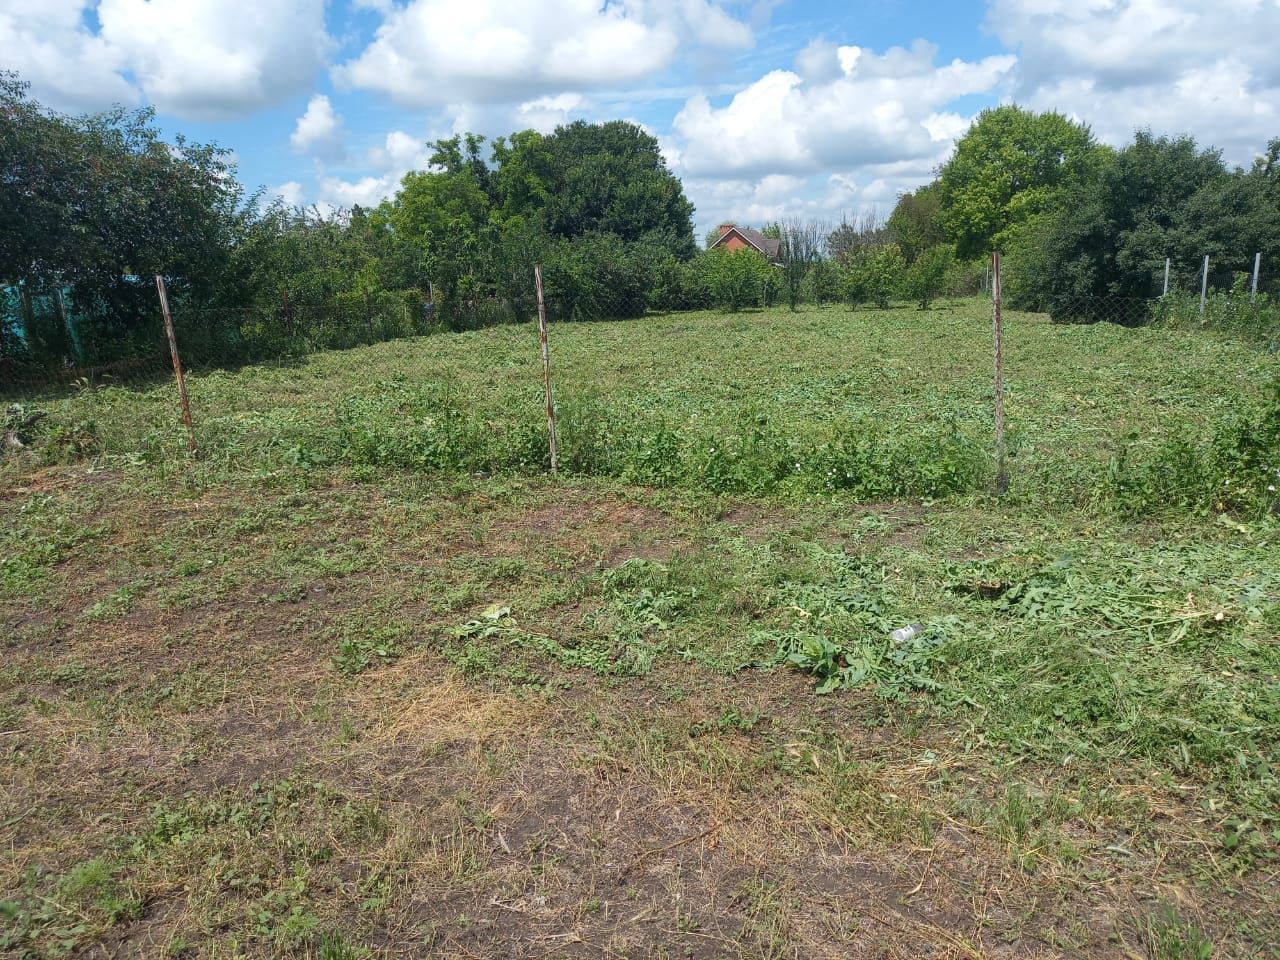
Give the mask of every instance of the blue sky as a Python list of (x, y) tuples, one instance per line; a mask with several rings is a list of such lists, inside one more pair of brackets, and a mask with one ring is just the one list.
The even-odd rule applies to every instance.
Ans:
[(234, 149), (243, 182), (296, 203), (329, 206), (374, 203), (391, 193), (405, 171), (425, 164), (430, 139), (469, 129), (491, 135), (578, 119), (632, 119), (653, 132), (695, 204), (700, 232), (723, 218), (758, 224), (784, 215), (834, 219), (872, 207), (888, 210), (897, 194), (928, 180), (978, 109), (1007, 100), (1063, 112), (1089, 122), (1102, 140), (1122, 144), (1137, 127), (1194, 135), (1244, 164), (1280, 131), (1280, 64), (1271, 43), (1280, 33), (1280, 0), (988, 0), (847, 2), (783, 0), (204, 0), (0, 0), (0, 68), (18, 70), (43, 102), (67, 111), (96, 110), (115, 102), (154, 105), (164, 128)]

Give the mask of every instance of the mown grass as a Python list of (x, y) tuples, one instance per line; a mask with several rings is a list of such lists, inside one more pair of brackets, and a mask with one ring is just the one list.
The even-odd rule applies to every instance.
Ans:
[[(988, 496), (989, 337), (983, 304), (937, 310), (706, 315), (555, 328), (553, 352), (570, 473), (553, 481), (542, 467), (537, 342), (523, 326), (428, 338), (191, 378), (202, 458), (187, 461), (167, 388), (109, 389), (49, 401), (48, 445), (2, 462), (0, 597), (6, 664), (0, 675), (2, 949), (22, 957), (84, 952), (181, 956), (983, 956), (1011, 949), (1026, 956), (1273, 957), (1280, 794), (1280, 529), (1262, 490), (1235, 491), (1243, 470), (1267, 466), (1266, 399), (1272, 360), (1241, 345), (1178, 332), (1062, 327), (1015, 314), (1008, 333), (1013, 490), (1002, 502)], [(1168, 470), (1180, 466), (1196, 497), (1169, 496)], [(84, 437), (84, 453), (59, 466), (59, 437)], [(823, 480), (837, 452), (856, 483)], [(887, 635), (909, 622), (925, 629), (906, 644)]]
[[(686, 314), (629, 323), (566, 324), (553, 331), (553, 360), (564, 471), (636, 483), (755, 495), (806, 495), (848, 491), (860, 499), (962, 495), (985, 489), (991, 473), (992, 390), (988, 306), (979, 300), (926, 311), (850, 311), (840, 308), (738, 315)], [(1078, 506), (1100, 501), (1151, 512), (1171, 500), (1192, 508), (1264, 510), (1276, 504), (1274, 466), (1252, 455), (1280, 434), (1280, 400), (1267, 400), (1275, 360), (1252, 347), (1174, 330), (1050, 326), (1042, 315), (1009, 314), (1005, 379), (1015, 502)], [(266, 472), (287, 467), (344, 464), (386, 468), (546, 472), (548, 459), (538, 354), (530, 327), (515, 325), (319, 354), (292, 363), (191, 376), (191, 392), (207, 474)], [(169, 383), (142, 390), (98, 389), (49, 404), (49, 432), (108, 452), (158, 463), (174, 460), (182, 441)], [(1241, 436), (1240, 419), (1270, 424), (1264, 437)]]

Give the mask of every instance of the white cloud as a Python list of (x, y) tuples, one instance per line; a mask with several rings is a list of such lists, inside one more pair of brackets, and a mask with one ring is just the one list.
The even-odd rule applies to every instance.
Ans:
[(1155, 132), (1190, 133), (1203, 143), (1221, 146), (1229, 159), (1245, 164), (1280, 127), (1280, 57), (1275, 56), (1275, 39), (1280, 33), (1280, 4), (1272, 0), (991, 0), (987, 24), (1003, 43), (1020, 54), (1013, 91), (1020, 102), (1037, 109), (1058, 109), (1091, 124), (1102, 139), (1118, 144), (1128, 141), (1136, 128), (1150, 126)]
[(553, 131), (557, 126), (567, 123), (576, 114), (580, 114), (586, 103), (585, 97), (574, 93), (564, 93), (553, 97), (549, 96), (520, 104), (517, 110), (517, 125), (521, 128), (530, 128), (545, 134)]
[(682, 42), (731, 48), (750, 45), (751, 30), (710, 0), (525, 0), (414, 0), (390, 11), (370, 45), (358, 56), (335, 71), (339, 81), (386, 93), (404, 103), (420, 106), (441, 106), (461, 103), (528, 102), (538, 96), (632, 82), (670, 66)]
[(301, 183), (297, 181), (288, 181), (268, 192), (281, 199), (287, 205), (293, 207), (301, 206), (304, 201), (304, 189)]
[(427, 169), (434, 148), (425, 139), (400, 130), (395, 130), (387, 134), (383, 144), (368, 151), (365, 160), (376, 173), (350, 179), (333, 176), (322, 176), (319, 181), (319, 195), (321, 204), (327, 209), (348, 207), (358, 204), (363, 207), (373, 207), (396, 194), (404, 175), (410, 171)]
[(321, 177), (319, 185), (320, 202), (326, 209), (337, 208), (349, 208), (356, 205), (364, 207), (375, 207), (396, 192), (403, 174), (389, 173), (381, 176), (365, 176), (351, 181), (333, 177)]
[(160, 110), (190, 118), (211, 119), (233, 117), (273, 103), (310, 85), (322, 65), (328, 43), (322, 0), (103, 0), (96, 11), (101, 25), (101, 38), (120, 59), (150, 100)]
[(370, 151), (370, 162), (379, 169), (405, 172), (409, 170), (425, 168), (433, 151), (424, 138), (414, 136), (403, 131), (397, 130), (388, 134), (383, 147)]
[(754, 177), (777, 172), (799, 174), (935, 156), (940, 138), (949, 143), (960, 125), (938, 110), (960, 96), (992, 92), (1015, 64), (1012, 56), (993, 56), (974, 62), (956, 60), (942, 66), (934, 65), (935, 47), (919, 41), (910, 49), (894, 48), (881, 55), (853, 46), (810, 45), (802, 56), (805, 75), (775, 69), (736, 94), (726, 106), (715, 108), (703, 94), (690, 99), (672, 123), (678, 136), (682, 168), (691, 174)]
[(85, 28), (84, 16), (91, 0), (6, 0), (0, 7), (0, 46), (3, 68), (17, 71), (32, 87), (33, 95), (48, 106), (69, 111), (102, 109), (116, 102), (134, 103), (138, 94), (119, 72), (122, 66), (122, 53)]
[(342, 121), (326, 95), (316, 94), (311, 97), (306, 110), (297, 120), (289, 142), (297, 152), (310, 154), (322, 160), (341, 160), (346, 152)]

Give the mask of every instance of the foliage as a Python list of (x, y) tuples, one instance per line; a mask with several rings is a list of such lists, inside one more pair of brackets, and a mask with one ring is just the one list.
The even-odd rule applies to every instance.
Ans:
[(699, 260), (699, 268), (703, 275), (712, 301), (730, 312), (736, 312), (748, 306), (766, 305), (772, 291), (776, 290), (776, 269), (759, 253), (751, 249), (733, 250), (717, 247), (704, 253)]
[(1272, 383), (1262, 407), (1243, 410), (1220, 420), (1206, 440), (1194, 435), (1169, 437), (1155, 444), (1137, 445), (1132, 440), (1115, 453), (1100, 494), (1126, 511), (1152, 513), (1172, 510), (1217, 514), (1222, 512), (1263, 516), (1280, 510), (1280, 400), (1280, 379)]
[(901, 194), (885, 226), (888, 237), (899, 246), (908, 265), (912, 265), (923, 252), (947, 242), (941, 221), (940, 186), (935, 182), (911, 192)]
[(1077, 186), (1063, 210), (1037, 223), (1039, 236), (1028, 233), (1016, 240), (1021, 264), (1012, 291), (1018, 305), (1044, 307), (1058, 320), (1106, 320), (1121, 302), (1151, 300), (1162, 293), (1165, 258), (1171, 258), (1173, 289), (1194, 287), (1198, 294), (1203, 254), (1210, 254), (1211, 287), (1229, 287), (1236, 271), (1251, 266), (1256, 251), (1280, 257), (1280, 185), (1272, 168), (1262, 162), (1249, 171), (1227, 171), (1217, 150), (1200, 149), (1190, 137), (1167, 138), (1140, 131), (1091, 184)]
[(951, 158), (941, 168), (937, 184), (941, 223), (961, 258), (979, 257), (1003, 246), (1006, 230), (1029, 217), (1060, 206), (1066, 193), (1076, 186), (1091, 182), (1107, 156), (1088, 128), (1054, 112), (1037, 114), (1012, 104), (983, 110), (958, 143)]
[(859, 288), (865, 297), (875, 303), (882, 309), (887, 309), (892, 299), (900, 293), (906, 266), (902, 253), (894, 242), (867, 251), (862, 257), (855, 260), (851, 268), (859, 274)]
[(825, 246), (829, 255), (837, 260), (845, 260), (857, 256), (865, 250), (881, 246), (890, 239), (885, 223), (879, 213), (874, 208), (851, 220), (842, 217), (841, 223), (827, 235)]
[(841, 274), (838, 265), (830, 259), (820, 257), (811, 267), (805, 276), (800, 289), (800, 296), (803, 301), (810, 304), (823, 305), (838, 302), (842, 299)]
[(825, 231), (820, 223), (790, 220), (776, 226), (780, 246), (780, 255), (782, 262), (782, 279), (790, 309), (795, 311), (800, 301), (805, 278), (822, 258), (822, 247)]
[(927, 309), (932, 301), (945, 291), (948, 274), (954, 259), (953, 249), (948, 245), (939, 245), (920, 252), (915, 261), (908, 266), (903, 273), (901, 289), (903, 295), (917, 303), (921, 309)]
[[(171, 277), (175, 291), (204, 299), (235, 299), (242, 295), (241, 279), (231, 252), (251, 215), (225, 150), (176, 137), (172, 143), (162, 141), (150, 110), (129, 112), (119, 108), (96, 116), (70, 117), (47, 111), (29, 98), (28, 89), (14, 74), (0, 72), (0, 283), (22, 283), (27, 294), (70, 287), (71, 299), (84, 319), (84, 339), (99, 352), (88, 360), (109, 361), (154, 317), (154, 274)], [(72, 350), (60, 323), (27, 344), (37, 362), (58, 362)]]

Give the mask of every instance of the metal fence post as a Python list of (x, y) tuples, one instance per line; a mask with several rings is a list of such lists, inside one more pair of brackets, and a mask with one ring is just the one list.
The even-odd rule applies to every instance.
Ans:
[(1004, 496), (1008, 488), (1008, 478), (1006, 468), (1006, 452), (1003, 395), (1002, 313), (1001, 254), (997, 251), (992, 253), (991, 285), (993, 306), (994, 411), (996, 475), (996, 491), (998, 496)]
[(1167, 296), (1169, 288), (1170, 271), (1171, 263), (1171, 258), (1166, 257), (1164, 267), (1164, 275), (1162, 297)]
[(558, 446), (549, 357), (548, 329), (544, 298), (543, 279), (540, 265), (535, 265), (534, 270), (538, 312), (539, 334), (544, 381), (546, 409), (549, 434), (550, 466), (552, 475), (558, 474)]
[(190, 454), (195, 455), (197, 450), (188, 396), (178, 350), (175, 331), (171, 316), (164, 279), (161, 275), (156, 275), (155, 279), (160, 301), (171, 357), (179, 392), (182, 416), (188, 435), (188, 445)]
[(1203, 262), (1202, 279), (1202, 285), (1200, 303), (1200, 317), (1202, 321), (1204, 320), (1207, 298), (1207, 284), (1209, 264), (1209, 255), (1205, 254)]
[(1261, 253), (1257, 252), (1255, 255), (1254, 265), (1252, 278), (1250, 299), (1251, 303), (1256, 301), (1257, 291), (1260, 269)]

